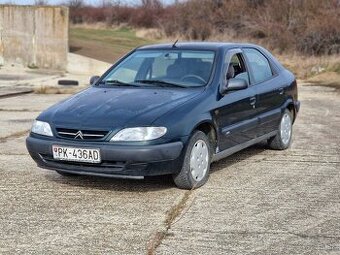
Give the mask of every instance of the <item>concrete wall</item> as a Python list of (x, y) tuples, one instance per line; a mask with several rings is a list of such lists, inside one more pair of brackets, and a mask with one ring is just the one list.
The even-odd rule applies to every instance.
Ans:
[(65, 70), (67, 66), (68, 40), (68, 35), (69, 19), (68, 8), (64, 7), (40, 6), (28, 6), (0, 5), (0, 64), (9, 63), (20, 63), (26, 66), (33, 67)]
[(68, 53), (68, 63), (67, 70), (70, 74), (87, 75), (88, 77), (96, 75), (101, 75), (106, 71), (112, 66), (112, 64), (94, 59), (72, 53)]

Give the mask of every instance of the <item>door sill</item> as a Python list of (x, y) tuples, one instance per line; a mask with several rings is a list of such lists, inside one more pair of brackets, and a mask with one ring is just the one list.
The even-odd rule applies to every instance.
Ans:
[(262, 141), (270, 138), (276, 135), (278, 131), (273, 131), (267, 134), (256, 138), (246, 142), (227, 149), (213, 155), (212, 162), (214, 162), (224, 158), (233, 154), (252, 145), (253, 145)]

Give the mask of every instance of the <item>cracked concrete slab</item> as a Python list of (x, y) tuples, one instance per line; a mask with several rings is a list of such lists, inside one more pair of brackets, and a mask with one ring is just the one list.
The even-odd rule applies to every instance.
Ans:
[(42, 94), (27, 94), (29, 95), (16, 96), (18, 97), (1, 99), (0, 102), (0, 112), (4, 112), (9, 111), (14, 112), (18, 111), (19, 113), (20, 111), (27, 112), (39, 112), (45, 109), (53, 104), (66, 98), (70, 96), (71, 95), (63, 94), (56, 94), (54, 95), (50, 94), (46, 95)]
[[(338, 133), (340, 126), (340, 96), (332, 88), (300, 86), (301, 111), (294, 128), (294, 141), (291, 149), (284, 151), (270, 151), (263, 143), (252, 147), (213, 164), (209, 182), (203, 187), (192, 192), (180, 217), (176, 219), (160, 245), (156, 250), (157, 254), (340, 254), (340, 137)], [(30, 95), (0, 100), (0, 131), (3, 136), (14, 135), (0, 144), (0, 202), (1, 206), (0, 223), (0, 254), (30, 253), (35, 254), (125, 254), (145, 254), (148, 242), (154, 233), (163, 229), (165, 220), (169, 211), (185, 193), (179, 189), (166, 177), (148, 179), (139, 181), (83, 177), (65, 178), (54, 172), (37, 168), (26, 152), (24, 135), (16, 137), (14, 132), (20, 132), (30, 127), (30, 123), (43, 109), (68, 95)]]
[(3, 138), (15, 138), (21, 135), (22, 137), (22, 132), (29, 130), (34, 119), (38, 116), (40, 112), (53, 104), (66, 98), (70, 96), (65, 94), (57, 95), (30, 94), (29, 94), (24, 95), (8, 98), (0, 99), (0, 140), (3, 140)]
[(340, 126), (340, 97), (328, 87), (300, 87), (300, 95), (302, 103), (300, 114), (294, 127), (294, 141), (291, 149), (284, 151), (276, 151), (266, 150), (265, 145), (261, 144), (252, 147), (213, 164), (210, 180), (206, 185), (193, 193), (194, 202), (180, 221), (173, 226), (157, 250), (157, 254), (312, 254), (340, 254), (340, 137), (338, 133)]
[[(5, 254), (30, 253), (47, 254), (59, 254), (62, 250), (62, 254), (140, 254), (146, 252), (146, 244), (150, 235), (162, 220), (167, 208), (171, 206), (175, 199), (182, 191), (178, 190), (166, 179), (135, 181), (83, 177), (65, 178), (52, 171), (43, 171), (37, 168), (27, 155), (0, 155), (1, 164), (0, 169), (0, 199), (2, 206), (2, 211), (0, 218), (2, 229), (0, 236), (0, 253)], [(15, 160), (16, 164), (12, 164)]]

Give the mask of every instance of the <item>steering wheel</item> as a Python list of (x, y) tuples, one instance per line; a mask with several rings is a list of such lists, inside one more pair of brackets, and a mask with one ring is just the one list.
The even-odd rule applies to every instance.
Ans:
[(192, 79), (192, 78), (204, 83), (206, 83), (206, 81), (201, 77), (197, 75), (191, 74), (190, 74), (183, 76), (181, 79), (181, 81), (188, 80), (188, 79)]

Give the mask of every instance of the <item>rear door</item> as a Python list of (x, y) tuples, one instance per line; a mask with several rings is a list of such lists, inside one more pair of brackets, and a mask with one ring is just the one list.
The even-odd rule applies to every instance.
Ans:
[[(256, 137), (256, 129), (258, 124), (258, 120), (256, 114), (256, 93), (254, 87), (249, 87), (246, 89), (235, 91), (230, 91), (224, 96), (219, 95), (218, 106), (214, 111), (216, 123), (219, 129), (219, 151), (221, 151), (238, 145), (246, 142)], [(249, 85), (249, 77), (242, 52), (239, 48), (238, 49), (230, 50), (226, 53), (224, 58), (223, 75), (221, 83), (227, 82), (227, 80), (236, 78), (241, 79), (245, 79)]]
[(259, 119), (259, 126), (257, 132), (257, 137), (271, 132), (277, 130), (281, 115), (281, 107), (284, 102), (284, 85), (267, 57), (260, 51), (254, 48), (244, 48), (243, 50), (246, 61), (250, 71), (250, 76), (251, 82), (255, 90), (257, 97), (257, 112)]

